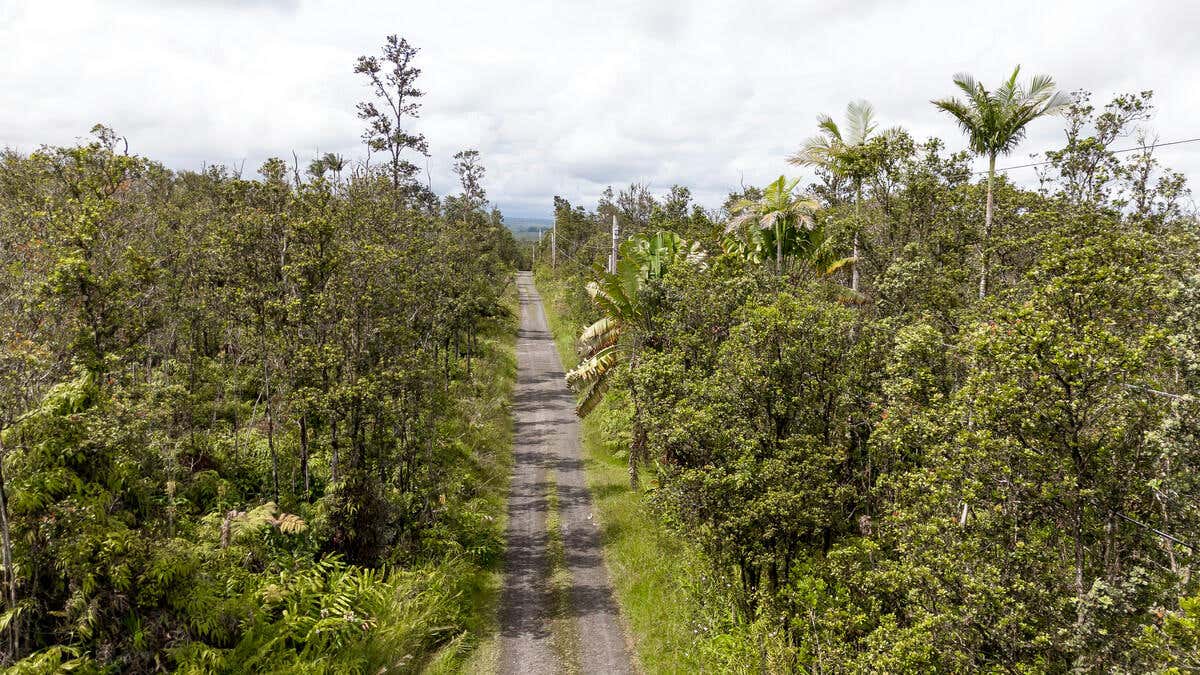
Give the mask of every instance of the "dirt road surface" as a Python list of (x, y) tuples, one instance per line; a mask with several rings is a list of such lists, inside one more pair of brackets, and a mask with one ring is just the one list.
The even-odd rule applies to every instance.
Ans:
[[(517, 348), (518, 376), (515, 394), (515, 465), (508, 504), (507, 553), (501, 611), (501, 673), (635, 673), (603, 559), (598, 526), (586, 484), (573, 396), (565, 386), (563, 369), (545, 318), (543, 307), (529, 272), (518, 273), (521, 319)], [(565, 562), (571, 581), (566, 620), (557, 623), (576, 633), (567, 640), (554, 640), (555, 603), (551, 593), (547, 524), (549, 504), (548, 493), (552, 486), (556, 489)], [(554, 646), (565, 643), (577, 646), (566, 655)]]

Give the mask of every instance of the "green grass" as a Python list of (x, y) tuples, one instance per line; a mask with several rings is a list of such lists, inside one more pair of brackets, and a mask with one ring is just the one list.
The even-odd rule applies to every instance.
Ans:
[[(601, 405), (583, 424), (583, 446), (588, 484), (601, 525), (605, 557), (623, 618), (632, 634), (641, 669), (649, 673), (710, 672), (714, 669), (704, 662), (695, 648), (697, 642), (694, 625), (698, 610), (693, 596), (686, 585), (697, 573), (699, 565), (695, 555), (681, 539), (666, 529), (648, 508), (643, 492), (630, 490), (626, 459), (613, 453), (602, 429), (602, 418), (610, 412), (607, 403)], [(560, 292), (553, 281), (538, 280), (550, 327), (565, 367), (569, 368), (577, 362), (574, 346), (578, 327), (562, 318), (563, 308), (557, 300)]]

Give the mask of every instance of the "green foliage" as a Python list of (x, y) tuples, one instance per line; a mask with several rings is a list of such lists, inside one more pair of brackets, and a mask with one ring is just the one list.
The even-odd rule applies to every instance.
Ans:
[(993, 157), (1010, 153), (1023, 138), (1027, 124), (1042, 116), (1052, 114), (1068, 103), (1068, 97), (1056, 91), (1053, 79), (1045, 75), (1034, 76), (1026, 86), (1018, 81), (1020, 70), (1019, 64), (1004, 82), (994, 90), (988, 90), (971, 75), (964, 73), (956, 74), (953, 81), (966, 97), (966, 101), (953, 97), (934, 101), (934, 105), (952, 116), (967, 135), (971, 149), (978, 154)]
[(584, 417), (595, 408), (608, 387), (611, 374), (628, 361), (626, 351), (637, 347), (620, 342), (623, 333), (645, 327), (653, 318), (655, 308), (654, 287), (668, 270), (680, 265), (703, 266), (706, 255), (697, 242), (690, 244), (674, 233), (661, 231), (652, 236), (634, 235), (621, 244), (615, 273), (598, 271), (599, 279), (587, 284), (588, 295), (604, 316), (583, 330), (578, 341), (581, 362), (566, 374), (567, 384), (583, 391), (575, 411)]
[[(736, 238), (704, 267), (674, 266), (652, 287), (653, 317), (620, 335), (640, 348), (589, 423), (608, 456), (641, 456), (655, 471), (641, 499), (655, 523), (694, 546), (698, 566), (687, 569), (682, 591), (695, 636), (687, 658), (717, 672), (1184, 672), (1196, 666), (1196, 546), (1200, 546), (1200, 458), (1197, 271), (1200, 231), (1180, 200), (1187, 192), (1180, 175), (1160, 168), (1151, 152), (1122, 158), (1108, 146), (1149, 114), (1149, 94), (1119, 97), (1098, 112), (1078, 93), (1066, 108), (1067, 144), (1050, 153), (1037, 190), (1023, 189), (1001, 177), (973, 185), (964, 153), (947, 155), (937, 139), (918, 145), (901, 130), (859, 143), (853, 156), (831, 155), (848, 141), (830, 120), (810, 149), (824, 155), (813, 204), (801, 209), (796, 184), (783, 180), (732, 196), (725, 206), (747, 234), (785, 232), (783, 239)], [(963, 88), (988, 99), (978, 121), (1003, 126), (1008, 139), (978, 151), (1011, 149), (1028, 120), (1059, 106), (1048, 80), (1037, 80), (1024, 92), (1013, 78), (995, 93), (964, 81)], [(763, 266), (790, 231), (805, 231), (805, 215), (820, 224), (828, 251), (857, 251), (858, 280), (822, 274), (811, 264)], [(538, 269), (539, 282), (567, 324), (594, 322), (597, 313), (581, 301), (585, 270), (560, 258), (558, 269)], [(600, 355), (611, 344), (614, 322), (604, 316), (581, 336)], [(870, 135), (874, 122), (860, 105), (847, 128), (851, 138)], [(680, 554), (628, 571), (632, 588)], [(666, 625), (641, 627), (646, 644), (665, 639)], [(644, 614), (637, 593), (619, 594), (631, 613)], [(630, 547), (618, 530), (609, 553)], [(713, 250), (722, 243), (716, 234), (701, 245)], [(858, 295), (841, 285), (860, 283)]]
[(821, 228), (817, 226), (814, 215), (819, 205), (813, 199), (796, 197), (795, 193), (799, 180), (788, 181), (783, 175), (763, 189), (761, 198), (739, 200), (731, 205), (730, 210), (733, 216), (726, 226), (726, 235), (741, 235), (741, 241), (735, 236), (727, 237), (723, 242), (723, 247), (727, 253), (764, 261), (774, 260), (777, 273), (783, 274), (785, 260), (798, 259), (811, 266), (817, 274), (830, 274), (844, 262), (831, 259)]
[(21, 672), (282, 671), (345, 672), (418, 669), (440, 645), (455, 641), (466, 652), (484, 626), (486, 588), (499, 560), (508, 388), (512, 381), (511, 236), (478, 198), (453, 220), (402, 205), (409, 199), (384, 170), (346, 169), (340, 158), (323, 157), (304, 180), (279, 159), (265, 163), (256, 182), (216, 167), (202, 173), (172, 172), (149, 160), (119, 151), (114, 133), (99, 127), (91, 144), (4, 155), (0, 199), (0, 364), (0, 457), (5, 566), (1, 661)]

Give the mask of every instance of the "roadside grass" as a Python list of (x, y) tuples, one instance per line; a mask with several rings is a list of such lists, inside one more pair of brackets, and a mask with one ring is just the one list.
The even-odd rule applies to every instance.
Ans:
[[(695, 628), (696, 620), (701, 611), (688, 584), (699, 575), (699, 561), (681, 538), (668, 530), (649, 510), (644, 493), (630, 489), (626, 459), (605, 432), (605, 417), (615, 414), (606, 401), (584, 421), (582, 438), (588, 486), (600, 521), (605, 558), (625, 624), (630, 631), (641, 671), (651, 673), (713, 672), (716, 668), (704, 662)], [(575, 350), (575, 338), (580, 327), (564, 319), (565, 303), (561, 303), (562, 289), (555, 281), (540, 277), (537, 281), (549, 324), (565, 368), (571, 368), (578, 360)]]
[[(495, 322), (478, 340), (480, 353), (473, 363), (473, 376), (469, 382), (460, 383), (456, 398), (460, 402), (460, 426), (449, 431), (459, 435), (472, 452), (478, 488), (477, 509), (488, 523), (487, 530), (503, 546), (506, 518), (507, 495), (513, 459), (513, 430), (512, 400), (517, 374), (516, 347), (519, 308), (515, 278), (505, 294), (504, 303), (512, 314)], [(492, 555), (485, 566), (477, 568), (462, 585), (464, 589), (458, 600), (465, 615), (464, 630), (445, 644), (425, 662), (422, 672), (432, 675), (496, 672), (499, 661), (499, 599), (502, 586), (504, 555)]]

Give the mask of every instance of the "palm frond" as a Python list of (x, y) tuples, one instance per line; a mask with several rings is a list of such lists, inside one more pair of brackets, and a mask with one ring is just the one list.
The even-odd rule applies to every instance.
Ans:
[(971, 150), (979, 154), (993, 156), (1010, 152), (1024, 139), (1026, 126), (1039, 117), (1057, 112), (1070, 99), (1054, 92), (1054, 81), (1048, 76), (1041, 75), (1031, 78), (1027, 88), (1019, 83), (1019, 64), (995, 91), (990, 92), (970, 75), (961, 73), (954, 76), (954, 84), (969, 97), (966, 101), (950, 98), (931, 101), (935, 106), (952, 116), (967, 136)]
[(826, 114), (822, 114), (817, 117), (818, 123), (818, 127), (824, 134), (834, 141), (840, 143), (843, 139), (842, 134), (838, 126), (831, 116)]
[(757, 225), (759, 229), (768, 230), (773, 229), (776, 223), (780, 218), (782, 214), (779, 210), (773, 210), (762, 215), (758, 220)]
[(618, 347), (614, 345), (600, 350), (594, 355), (584, 360), (565, 375), (566, 383), (573, 388), (584, 382), (592, 382), (605, 377), (620, 358), (621, 354)]
[(579, 340), (581, 344), (581, 354), (587, 356), (593, 355), (600, 350), (615, 343), (620, 337), (622, 326), (619, 320), (610, 316), (606, 316), (595, 322), (584, 330), (581, 334)]
[(576, 414), (580, 417), (585, 417), (592, 412), (602, 399), (609, 385), (609, 379), (605, 376), (593, 382), (583, 394), (576, 406)]
[(815, 222), (814, 216), (821, 206), (816, 200), (806, 197), (797, 200), (792, 204), (788, 210), (788, 214), (795, 219), (797, 226), (801, 226), (806, 229), (813, 229)]
[(978, 124), (978, 117), (976, 111), (963, 101), (955, 97), (941, 99), (930, 101), (934, 106), (951, 115), (962, 129), (967, 133)]
[(731, 213), (739, 213), (756, 206), (757, 202), (753, 200), (745, 198), (742, 198), (733, 203), (729, 208), (730, 208)]
[(1026, 97), (1031, 100), (1040, 102), (1054, 95), (1055, 85), (1053, 78), (1047, 75), (1041, 74), (1031, 78)]
[(756, 213), (749, 211), (743, 210), (743, 212), (729, 220), (726, 225), (725, 232), (731, 233), (741, 229), (748, 223), (757, 219), (758, 217)]
[(853, 256), (850, 256), (827, 262), (823, 261), (820, 264), (820, 269), (817, 271), (823, 276), (831, 276), (846, 266), (857, 262), (857, 258)]
[(1056, 115), (1061, 113), (1063, 109), (1072, 104), (1074, 100), (1072, 96), (1065, 92), (1056, 92), (1049, 97), (1041, 107), (1041, 115)]
[(1003, 82), (989, 97), (997, 109), (1000, 111), (1020, 106), (1025, 95), (1017, 81), (1020, 69), (1020, 65), (1017, 65), (1008, 79)]
[(867, 100), (859, 100), (847, 103), (846, 116), (848, 135), (844, 143), (853, 146), (860, 145), (865, 142), (876, 127), (874, 120), (874, 108)]
[(805, 140), (800, 150), (788, 157), (787, 161), (793, 165), (802, 166), (828, 166), (831, 162), (839, 144), (827, 134), (810, 137)]
[(954, 75), (952, 81), (970, 100), (976, 100), (983, 88), (971, 74), (959, 72)]

